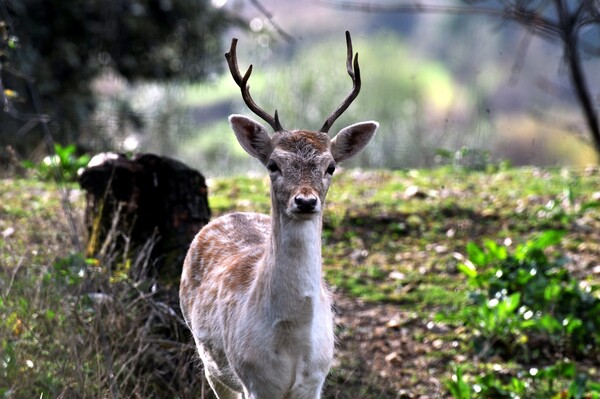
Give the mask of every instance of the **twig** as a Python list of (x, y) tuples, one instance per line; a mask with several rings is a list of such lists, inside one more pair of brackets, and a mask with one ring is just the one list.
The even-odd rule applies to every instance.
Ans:
[(8, 297), (10, 292), (16, 276), (20, 269), (23, 264), (24, 257), (21, 257), (21, 258), (18, 263), (14, 268), (12, 273), (11, 278), (5, 293), (4, 297)]
[(132, 269), (136, 274), (136, 276), (132, 276), (134, 279), (136, 281), (147, 278), (148, 267), (153, 249), (160, 239), (159, 233), (157, 228), (155, 228), (151, 236), (144, 244), (138, 253), (137, 257)]
[(269, 12), (259, 0), (250, 0), (250, 3), (254, 5), (265, 17), (277, 32), (288, 42), (292, 43), (296, 40), (278, 25), (274, 20), (273, 14)]
[(103, 244), (99, 252), (99, 257), (104, 258), (107, 253), (109, 244), (115, 239), (117, 228), (120, 218), (121, 212), (125, 204), (124, 202), (119, 202), (118, 207), (114, 214), (111, 225)]

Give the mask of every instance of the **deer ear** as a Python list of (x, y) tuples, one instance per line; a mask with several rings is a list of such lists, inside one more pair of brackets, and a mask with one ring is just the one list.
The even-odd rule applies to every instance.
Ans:
[(272, 151), (272, 143), (267, 131), (261, 124), (243, 115), (230, 115), (229, 121), (239, 143), (247, 153), (261, 161), (266, 166)]
[(336, 162), (342, 162), (351, 159), (360, 153), (367, 145), (375, 134), (379, 126), (378, 122), (372, 121), (354, 124), (342, 129), (331, 141), (331, 152)]

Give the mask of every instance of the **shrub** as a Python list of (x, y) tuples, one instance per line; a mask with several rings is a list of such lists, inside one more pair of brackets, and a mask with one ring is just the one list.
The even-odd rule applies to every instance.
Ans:
[(36, 164), (30, 161), (26, 161), (23, 163), (26, 168), (34, 170), (36, 177), (41, 180), (46, 181), (67, 181), (71, 182), (76, 180), (78, 169), (85, 167), (89, 163), (90, 159), (89, 155), (85, 154), (80, 156), (75, 155), (76, 148), (73, 144), (65, 146), (58, 144), (54, 144), (54, 154), (46, 156), (40, 163)]
[(199, 378), (194, 345), (178, 311), (178, 296), (176, 290), (160, 288), (151, 281), (135, 282), (126, 278), (111, 282), (110, 268), (100, 266), (96, 259), (88, 259), (76, 253), (58, 259), (46, 268), (18, 268), (12, 273), (20, 275), (5, 288), (0, 281), (0, 398), (61, 397), (119, 397), (134, 398), (201, 397), (203, 380)]
[(451, 378), (445, 381), (446, 387), (453, 398), (458, 399), (484, 398), (507, 399), (529, 398), (592, 399), (600, 399), (600, 384), (591, 380), (587, 374), (577, 373), (574, 364), (567, 362), (558, 362), (539, 370), (533, 367), (526, 372), (519, 373), (517, 376), (503, 375), (493, 372), (487, 372), (474, 378), (465, 373), (462, 367), (458, 366)]
[(470, 288), (470, 304), (462, 310), (459, 319), (474, 332), (473, 347), (480, 357), (499, 355), (517, 362), (535, 362), (551, 364), (540, 368), (529, 366), (512, 373), (485, 372), (475, 377), (468, 376), (461, 367), (457, 367), (453, 376), (444, 383), (452, 396), (457, 399), (547, 397), (571, 399), (580, 398), (600, 398), (600, 384), (591, 380), (590, 375), (577, 370), (576, 365), (568, 358), (595, 358), (598, 354), (600, 319), (600, 299), (597, 295), (598, 287), (583, 285), (569, 273), (565, 267), (567, 260), (564, 256), (549, 256), (549, 248), (560, 243), (565, 233), (553, 230), (544, 232), (512, 249), (489, 240), (485, 241), (482, 247), (470, 242), (467, 247), (467, 259), (457, 267), (466, 276)]
[[(545, 232), (517, 247), (510, 253), (508, 247), (499, 245), (489, 240), (484, 242), (484, 249), (471, 242), (467, 247), (467, 261), (459, 265), (459, 270), (467, 276), (469, 284), (473, 290), (470, 295), (472, 305), (464, 310), (463, 318), (467, 324), (474, 328), (486, 342), (485, 350), (494, 346), (498, 354), (525, 356), (529, 360), (545, 356), (542, 349), (548, 345), (567, 356), (582, 356), (600, 345), (600, 299), (595, 295), (599, 288), (590, 285), (584, 286), (565, 269), (567, 259), (561, 256), (549, 257), (546, 253), (548, 248), (559, 243), (564, 235), (560, 230)], [(517, 353), (517, 348), (526, 350)], [(533, 341), (538, 345), (527, 345)]]

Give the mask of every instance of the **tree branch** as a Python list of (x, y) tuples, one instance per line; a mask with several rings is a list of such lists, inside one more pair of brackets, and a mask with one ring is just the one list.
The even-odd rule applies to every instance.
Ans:
[[(524, 0), (509, 1), (505, 0), (497, 0), (502, 8), (497, 8), (473, 6), (458, 6), (430, 5), (418, 3), (408, 4), (386, 4), (358, 3), (345, 0), (318, 0), (321, 4), (332, 7), (343, 8), (352, 11), (375, 13), (436, 13), (449, 14), (476, 15), (500, 18), (514, 21), (524, 26), (532, 32), (547, 39), (559, 40), (563, 42), (565, 56), (570, 72), (572, 84), (579, 103), (583, 111), (585, 120), (592, 138), (596, 152), (600, 157), (600, 125), (580, 57), (578, 35), (581, 28), (594, 24), (600, 24), (600, 0), (581, 0), (574, 11), (570, 11), (565, 1), (572, 0), (550, 0), (540, 3), (536, 9), (532, 10), (527, 9), (528, 2)], [(544, 16), (544, 9), (553, 2), (558, 20), (554, 21)]]
[(275, 22), (272, 13), (268, 10), (262, 4), (259, 0), (250, 0), (250, 3), (254, 5), (265, 17), (273, 27), (286, 41), (290, 42), (294, 42), (294, 38), (289, 34)]

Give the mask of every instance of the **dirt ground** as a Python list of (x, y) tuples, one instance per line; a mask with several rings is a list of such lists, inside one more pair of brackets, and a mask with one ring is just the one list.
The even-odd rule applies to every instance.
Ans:
[(336, 294), (335, 303), (338, 342), (336, 362), (329, 378), (330, 386), (325, 389), (326, 398), (421, 398), (445, 398), (445, 390), (441, 375), (447, 363), (452, 359), (452, 355), (424, 356), (433, 353), (452, 353), (458, 345), (457, 341), (447, 342), (438, 338), (438, 334), (445, 332), (445, 327), (432, 322), (419, 319), (415, 314), (404, 312), (399, 305), (364, 302), (358, 299)]

